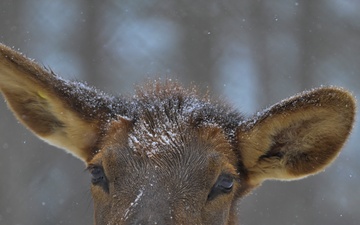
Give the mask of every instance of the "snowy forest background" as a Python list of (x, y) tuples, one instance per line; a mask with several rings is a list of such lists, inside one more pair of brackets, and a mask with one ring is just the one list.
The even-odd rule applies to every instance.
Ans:
[[(188, 86), (192, 81), (204, 90), (209, 89), (216, 96), (221, 96), (247, 115), (303, 90), (323, 85), (342, 86), (352, 91), (356, 96), (360, 96), (360, 1), (350, 0), (319, 0), (315, 1), (273, 0), (227, 0), (223, 1), (209, 0), (188, 1), (152, 0), (101, 0), (55, 0), (51, 1), (39, 0), (20, 1), (0, 0), (0, 42), (12, 46), (51, 69), (65, 78), (82, 80), (111, 93), (132, 93), (134, 84), (138, 84), (149, 78), (166, 77), (175, 78)], [(45, 225), (52, 224), (92, 224), (92, 203), (89, 188), (90, 180), (82, 162), (63, 152), (40, 141), (18, 123), (2, 101), (0, 105), (0, 224), (18, 225), (29, 224)], [(358, 121), (350, 139), (336, 162), (323, 173), (300, 181), (288, 182), (268, 181), (240, 203), (238, 207), (242, 224), (248, 225), (267, 224), (294, 224), (298, 225), (321, 224), (339, 224), (354, 225), (360, 223), (360, 138)]]

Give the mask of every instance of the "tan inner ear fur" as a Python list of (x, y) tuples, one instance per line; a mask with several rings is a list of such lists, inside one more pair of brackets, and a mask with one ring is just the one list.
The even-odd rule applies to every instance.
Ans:
[(355, 106), (353, 98), (347, 93), (334, 89), (324, 89), (321, 94), (327, 95), (335, 92), (338, 98), (330, 98), (317, 96), (320, 100), (315, 104), (300, 103), (299, 106), (291, 107), (285, 104), (283, 108), (274, 110), (265, 118), (260, 118), (251, 129), (241, 132), (239, 136), (240, 147), (244, 165), (248, 171), (251, 182), (254, 185), (261, 183), (264, 179), (298, 179), (321, 171), (335, 159), (350, 132), (354, 118)]
[[(53, 145), (64, 149), (81, 159), (86, 160), (89, 156), (88, 149), (96, 143), (99, 132), (99, 127), (95, 122), (85, 121), (82, 119), (55, 96), (53, 94), (42, 91), (40, 95), (41, 88), (34, 84), (30, 87), (26, 87), (28, 83), (24, 83), (23, 90), (18, 90), (12, 86), (3, 91), (8, 101), (9, 106), (17, 117), (22, 122), (42, 139), (47, 142)], [(26, 89), (28, 91), (22, 91)], [(30, 104), (29, 102), (35, 102)]]
[(100, 132), (98, 122), (94, 121), (87, 121), (82, 118), (73, 110), (51, 89), (51, 85), (56, 81), (53, 75), (22, 55), (3, 45), (0, 45), (0, 90), (4, 95), (9, 106), (19, 120), (42, 139), (51, 144), (64, 149), (83, 160), (89, 157), (90, 151), (90, 147), (94, 145)]

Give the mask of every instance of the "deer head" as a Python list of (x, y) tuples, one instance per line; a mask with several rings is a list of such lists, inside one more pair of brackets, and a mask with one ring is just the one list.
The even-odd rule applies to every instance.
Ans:
[(267, 179), (290, 180), (302, 178), (320, 172), (335, 159), (347, 138), (354, 122), (355, 108), (354, 98), (344, 89), (333, 87), (325, 87), (307, 91), (284, 100), (270, 107), (250, 118), (245, 118), (226, 104), (199, 95), (195, 89), (186, 89), (174, 82), (150, 82), (141, 87), (133, 98), (113, 97), (79, 82), (66, 81), (22, 55), (3, 45), (0, 45), (0, 89), (10, 108), (19, 120), (40, 138), (51, 144), (64, 149), (85, 162), (91, 177), (91, 187), (95, 209), (95, 223), (99, 225), (108, 224), (236, 224), (235, 204), (238, 200)]

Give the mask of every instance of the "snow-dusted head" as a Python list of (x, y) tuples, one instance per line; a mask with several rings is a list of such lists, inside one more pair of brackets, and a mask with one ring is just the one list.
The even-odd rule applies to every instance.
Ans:
[(85, 162), (91, 175), (91, 187), (95, 209), (95, 223), (99, 225), (126, 224), (236, 224), (236, 201), (267, 179), (289, 180), (302, 178), (321, 171), (335, 159), (350, 133), (354, 121), (355, 111), (355, 100), (348, 92), (340, 88), (330, 87), (319, 88), (293, 96), (270, 107), (250, 118), (245, 118), (239, 113), (224, 103), (199, 95), (195, 89), (186, 89), (169, 80), (162, 82), (150, 82), (139, 88), (136, 95), (131, 98), (110, 96), (80, 83), (63, 80), (20, 54), (5, 46), (0, 44), (0, 89), (11, 109), (20, 121), (43, 140), (66, 150)]

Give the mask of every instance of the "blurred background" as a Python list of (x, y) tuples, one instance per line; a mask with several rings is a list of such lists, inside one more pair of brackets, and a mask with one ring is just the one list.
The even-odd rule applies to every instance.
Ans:
[[(247, 115), (303, 90), (323, 85), (341, 86), (352, 91), (355, 96), (360, 96), (360, 1), (350, 0), (329, 0), (307, 1), (281, 0), (224, 0), (173, 1), (165, 0), (111, 0), (68, 0), (58, 1), (33, 0), (23, 1), (0, 0), (0, 42), (12, 46), (65, 78), (82, 80), (111, 93), (133, 93), (133, 86), (149, 78), (165, 77), (176, 78), (186, 86), (193, 82), (204, 90), (208, 89), (215, 95), (221, 96)], [(15, 120), (1, 98), (0, 111), (0, 225), (93, 224), (92, 203), (89, 187), (89, 177), (82, 162), (63, 152), (40, 141)], [(351, 225), (360, 224), (360, 144), (359, 123), (358, 121), (351, 136), (336, 162), (323, 173), (300, 181), (288, 182), (267, 181), (252, 194), (239, 203), (238, 209), (242, 224), (248, 225), (269, 224), (294, 224), (298, 225), (321, 224), (342, 224)]]

